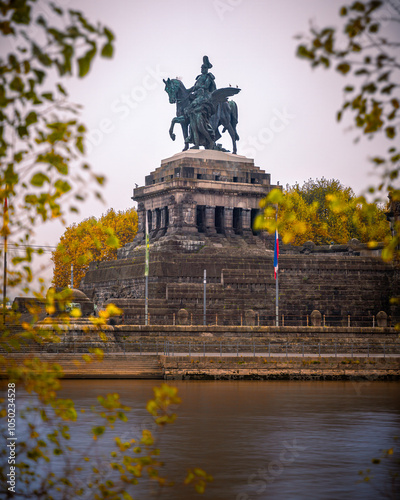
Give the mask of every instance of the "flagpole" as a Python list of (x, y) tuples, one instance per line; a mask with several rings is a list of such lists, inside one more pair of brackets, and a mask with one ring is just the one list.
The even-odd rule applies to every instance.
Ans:
[(148, 225), (148, 221), (147, 212), (145, 212), (145, 325), (148, 325), (148, 284), (149, 264), (149, 242)]
[(276, 299), (275, 303), (276, 321), (276, 326), (279, 327), (279, 240), (277, 224), (278, 204), (276, 207), (276, 228), (275, 232), (274, 255), (274, 270), (276, 285)]
[(279, 326), (279, 270), (277, 270), (276, 273), (276, 326)]
[(8, 219), (8, 201), (6, 196), (4, 203), (4, 252), (3, 275), (3, 326), (6, 322), (6, 307), (7, 285), (7, 244), (8, 242), (7, 237), (7, 233), (8, 227), (7, 229)]

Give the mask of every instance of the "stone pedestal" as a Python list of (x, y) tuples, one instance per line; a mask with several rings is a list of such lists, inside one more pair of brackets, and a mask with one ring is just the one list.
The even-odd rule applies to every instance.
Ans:
[(259, 203), (275, 186), (270, 185), (270, 175), (256, 167), (253, 160), (242, 156), (217, 151), (201, 150), (189, 150), (162, 161), (161, 166), (146, 177), (146, 185), (135, 189), (132, 198), (138, 202), (139, 228), (137, 238), (124, 249), (120, 250), (119, 255), (126, 257), (131, 256), (134, 249), (144, 243), (145, 217), (151, 218), (150, 243), (157, 241), (159, 245), (166, 239), (177, 236), (197, 240), (217, 236), (221, 238), (235, 236), (247, 239), (252, 235), (251, 222), (251, 210), (259, 210)]

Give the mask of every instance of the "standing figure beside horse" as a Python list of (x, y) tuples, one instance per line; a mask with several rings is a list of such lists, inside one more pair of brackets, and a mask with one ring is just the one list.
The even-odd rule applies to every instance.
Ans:
[(237, 104), (233, 101), (229, 101), (226, 99), (238, 93), (241, 89), (229, 87), (216, 90), (215, 77), (208, 70), (213, 68), (207, 56), (204, 56), (200, 74), (196, 79), (195, 85), (187, 90), (180, 80), (174, 79), (163, 80), (165, 84), (165, 89), (169, 96), (170, 103), (176, 103), (176, 117), (172, 120), (169, 132), (171, 139), (175, 141), (174, 126), (176, 122), (181, 124), (185, 145), (183, 151), (187, 150), (191, 143), (196, 150), (202, 145), (207, 149), (215, 149), (224, 150), (216, 142), (221, 136), (218, 126), (223, 125), (223, 133), (227, 130), (231, 137), (233, 146), (232, 153), (237, 154), (236, 142), (239, 138), (236, 129), (238, 118)]

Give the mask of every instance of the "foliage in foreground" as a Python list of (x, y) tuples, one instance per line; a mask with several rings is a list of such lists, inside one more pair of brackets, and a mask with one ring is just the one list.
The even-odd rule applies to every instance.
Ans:
[[(363, 136), (372, 139), (376, 136), (385, 137), (389, 143), (386, 156), (376, 156), (372, 158), (373, 164), (377, 167), (380, 179), (376, 185), (370, 186), (369, 191), (377, 200), (387, 202), (388, 196), (394, 206), (400, 203), (400, 191), (398, 183), (400, 172), (400, 152), (397, 141), (400, 131), (399, 109), (400, 105), (399, 85), (400, 63), (398, 59), (400, 11), (393, 1), (387, 0), (370, 0), (366, 1), (355, 1), (341, 7), (338, 14), (343, 22), (340, 30), (329, 26), (322, 28), (312, 25), (308, 34), (297, 36), (302, 41), (297, 48), (297, 56), (309, 62), (312, 68), (334, 69), (344, 77), (350, 79), (343, 88), (344, 102), (337, 114), (337, 120), (341, 121), (345, 113), (351, 115), (353, 120), (353, 128), (361, 134), (356, 137), (356, 142)], [(396, 221), (393, 228), (393, 238), (387, 240), (382, 256), (387, 261), (399, 258), (400, 240), (400, 221)], [(346, 211), (347, 207), (338, 200), (332, 200), (340, 210)], [(366, 202), (360, 200), (364, 208)]]
[[(154, 397), (147, 402), (147, 410), (153, 418), (153, 423), (148, 425), (152, 430), (144, 429), (139, 436), (134, 435), (134, 427), (129, 426), (130, 409), (121, 402), (118, 394), (113, 393), (97, 397), (98, 404), (91, 407), (91, 414), (100, 422), (91, 429), (92, 442), (83, 452), (73, 446), (70, 424), (79, 425), (79, 421), (87, 417), (76, 412), (72, 399), (59, 399), (55, 394), (60, 388), (61, 367), (34, 358), (20, 365), (14, 364), (10, 372), (10, 390), (16, 387), (18, 392), (22, 385), (31, 393), (36, 393), (39, 404), (27, 406), (19, 413), (18, 439), (15, 450), (15, 489), (5, 468), (0, 468), (0, 492), (3, 498), (12, 497), (14, 492), (24, 498), (67, 498), (134, 499), (135, 486), (149, 480), (148, 488), (161, 492), (161, 488), (174, 486), (174, 482), (162, 474), (161, 452), (157, 445), (157, 434), (165, 426), (173, 423), (176, 418), (173, 408), (181, 402), (176, 388), (165, 384), (153, 389)], [(203, 493), (208, 482), (213, 478), (200, 468), (188, 469), (181, 483), (192, 486), (196, 492)], [(114, 429), (118, 422), (126, 423), (126, 427), (131, 429), (119, 437), (114, 438), (114, 449), (110, 451), (110, 444), (101, 444), (109, 431)], [(90, 357), (85, 357), (83, 364), (101, 361), (102, 351), (95, 350)], [(1, 462), (7, 462), (11, 451), (3, 446), (0, 452)], [(8, 414), (3, 403), (0, 414), (3, 418)], [(1, 432), (6, 437), (6, 425)]]
[(52, 259), (54, 266), (53, 284), (58, 287), (65, 287), (70, 284), (71, 270), (73, 264), (73, 275), (74, 279), (73, 288), (78, 288), (89, 266), (92, 261), (109, 261), (117, 259), (117, 249), (132, 241), (137, 232), (138, 222), (136, 211), (132, 208), (125, 211), (115, 212), (112, 208), (98, 219), (92, 217), (79, 223), (69, 226), (61, 237), (57, 249), (53, 252)]
[[(11, 424), (15, 424), (15, 389), (35, 394), (38, 401), (18, 415), (24, 418), (29, 434), (17, 441), (15, 463), (8, 463), (11, 448), (2, 446), (0, 474), (2, 496), (15, 497), (11, 484), (7, 484), (11, 468), (16, 472), (16, 493), (21, 497), (30, 498), (100, 498), (129, 500), (131, 488), (145, 474), (161, 486), (168, 481), (159, 474), (161, 464), (153, 433), (145, 430), (137, 441), (116, 439), (116, 450), (105, 462), (92, 464), (75, 453), (69, 444), (79, 419), (73, 401), (56, 397), (63, 371), (61, 365), (24, 353), (21, 347), (58, 342), (74, 316), (64, 313), (53, 322), (53, 329), (46, 329), (37, 324), (42, 302), (50, 315), (57, 309), (63, 310), (69, 299), (69, 290), (47, 294), (41, 277), (35, 287), (32, 260), (35, 253), (42, 253), (43, 249), (32, 243), (37, 225), (56, 219), (65, 223), (67, 212), (78, 212), (78, 206), (88, 195), (87, 185), (91, 181), (100, 186), (104, 184), (104, 177), (93, 173), (89, 165), (82, 159), (86, 129), (78, 120), (79, 106), (68, 101), (67, 91), (61, 81), (69, 76), (86, 77), (96, 56), (111, 58), (114, 50), (114, 33), (100, 23), (92, 24), (81, 12), (41, 0), (0, 1), (0, 36), (4, 55), (0, 59), (0, 237), (18, 248), (20, 255), (8, 262), (7, 287), (22, 286), (25, 293), (34, 295), (38, 302), (30, 307), (31, 319), (24, 322), (15, 310), (1, 319), (0, 354), (0, 370), (9, 380), (8, 400), (1, 402), (0, 414), (4, 443)], [(102, 410), (92, 409), (100, 423), (92, 428), (93, 442), (97, 443), (117, 421), (127, 421), (127, 409), (116, 394), (109, 394), (99, 399)], [(157, 424), (163, 425), (174, 420), (170, 405), (178, 403), (179, 399), (174, 388), (162, 385), (149, 408)], [(200, 492), (211, 478), (200, 468), (188, 472), (185, 481)], [(112, 305), (101, 317), (94, 320), (93, 329), (103, 339), (102, 328), (110, 315), (118, 313)], [(97, 349), (83, 357), (83, 364), (102, 360), (102, 351)], [(118, 244), (112, 227), (105, 231), (113, 248)], [(116, 473), (115, 478), (107, 476), (111, 469)], [(0, 258), (4, 256), (4, 248), (0, 248)], [(94, 193), (101, 200), (100, 191)]]

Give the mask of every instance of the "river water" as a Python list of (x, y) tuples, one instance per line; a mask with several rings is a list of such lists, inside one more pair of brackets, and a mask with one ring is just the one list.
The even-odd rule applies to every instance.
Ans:
[[(146, 482), (133, 488), (131, 494), (136, 499), (148, 499), (185, 500), (195, 498), (226, 500), (270, 499), (275, 500), (313, 500), (355, 499), (372, 500), (385, 497), (383, 491), (388, 485), (392, 461), (385, 460), (376, 466), (370, 461), (380, 456), (381, 450), (390, 448), (395, 444), (395, 456), (399, 456), (400, 442), (394, 443), (393, 438), (400, 434), (400, 385), (395, 382), (200, 381), (178, 381), (173, 384), (178, 387), (182, 402), (176, 411), (178, 415), (176, 422), (157, 435), (165, 466), (165, 472), (177, 482), (175, 487), (158, 490)], [(75, 459), (84, 463), (81, 457), (89, 455), (100, 462), (108, 456), (113, 447), (113, 437), (118, 434), (125, 440), (139, 437), (141, 429), (154, 427), (145, 409), (146, 401), (152, 396), (152, 387), (162, 381), (134, 380), (95, 380), (73, 381), (64, 381), (60, 396), (73, 398), (79, 414), (77, 427), (71, 443)], [(108, 392), (118, 392), (123, 402), (131, 407), (128, 423), (121, 422), (96, 443), (90, 436), (90, 429), (96, 422), (90, 410), (97, 397)], [(179, 485), (189, 467), (201, 467), (215, 478), (200, 498), (190, 488)], [(357, 483), (360, 479), (359, 470), (373, 470), (374, 476), (370, 483)], [(33, 396), (18, 393), (20, 408), (32, 402)], [(85, 475), (77, 481), (85, 482)]]

